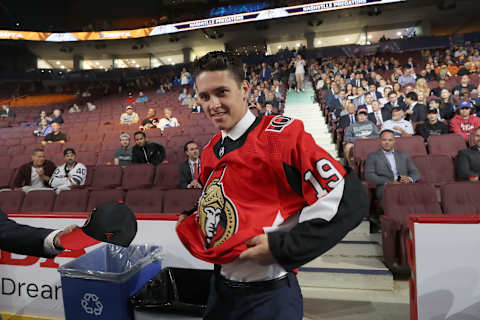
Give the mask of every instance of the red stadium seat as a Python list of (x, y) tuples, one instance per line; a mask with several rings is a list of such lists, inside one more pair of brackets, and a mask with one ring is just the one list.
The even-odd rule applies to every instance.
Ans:
[(459, 151), (466, 148), (466, 144), (464, 139), (460, 135), (454, 134), (447, 134), (445, 135), (432, 135), (428, 137), (428, 143), (429, 153), (432, 155), (436, 155), (443, 154), (448, 155), (452, 158), (456, 157)]
[(95, 166), (97, 162), (97, 156), (96, 152), (77, 152), (77, 161), (85, 165), (86, 166)]
[(428, 156), (418, 156), (412, 157), (413, 162), (419, 171), (421, 176), (421, 182), (426, 183), (433, 184), (437, 186), (441, 185), (445, 183), (452, 182), (455, 180), (455, 171), (452, 159), (446, 155), (430, 155)]
[(98, 154), (97, 163), (96, 165), (98, 166), (105, 165), (112, 165), (114, 162), (114, 156), (113, 158), (114, 152), (112, 151), (106, 150), (108, 151), (102, 151)]
[(380, 139), (357, 139), (354, 144), (353, 150), (352, 154), (353, 154), (355, 166), (360, 177), (362, 180), (364, 177), (364, 167), (366, 158), (368, 154), (377, 150), (380, 148)]
[(164, 213), (180, 213), (185, 210), (190, 210), (195, 206), (199, 199), (201, 195), (202, 191), (198, 189), (176, 189), (165, 191), (164, 198)]
[(175, 189), (179, 188), (179, 166), (176, 164), (172, 164), (162, 164), (157, 166), (155, 175), (154, 186), (164, 190)]
[(56, 197), (54, 206), (53, 211), (56, 212), (85, 212), (86, 210), (88, 199), (88, 190), (70, 190), (68, 191), (63, 191)]
[(9, 168), (10, 163), (11, 161), (11, 157), (7, 155), (2, 155), (4, 156), (0, 156), (0, 168)]
[(109, 166), (103, 165), (96, 167), (91, 186), (92, 189), (106, 189), (118, 187), (122, 184), (122, 168), (118, 166)]
[(102, 203), (113, 201), (122, 201), (124, 200), (125, 194), (123, 190), (119, 190), (110, 189), (106, 190), (95, 190), (91, 191), (87, 207), (87, 211), (89, 212), (98, 205)]
[(147, 190), (132, 190), (128, 191), (125, 198), (125, 202), (133, 212), (138, 213), (159, 213), (163, 212), (163, 191), (158, 189), (149, 189)]
[(407, 223), (407, 218), (409, 214), (441, 214), (442, 210), (437, 200), (436, 191), (432, 185), (418, 183), (416, 184), (406, 184), (388, 185), (385, 187), (383, 200), (384, 214), (381, 218), (383, 251), (385, 264), (394, 272), (403, 273), (409, 272), (407, 257), (407, 241), (409, 234)]
[(409, 136), (407, 137), (400, 137), (395, 139), (395, 148), (401, 151), (408, 153), (411, 157), (427, 155), (427, 154), (423, 137), (419, 136)]
[(81, 145), (78, 151), (82, 152), (96, 152), (100, 151), (102, 146), (102, 142), (100, 141), (92, 142), (88, 141), (90, 142), (86, 142)]
[(46, 154), (50, 154), (50, 155), (62, 153), (63, 148), (63, 144), (59, 143), (49, 143), (43, 146)]
[(25, 146), (23, 145), (19, 145), (15, 146), (10, 146), (8, 150), (8, 154), (12, 156), (13, 156), (25, 153), (24, 152)]
[(55, 199), (55, 191), (41, 190), (43, 191), (31, 191), (27, 193), (24, 199), (23, 204), (20, 211), (27, 212), (47, 212), (52, 211)]
[(21, 155), (19, 155), (12, 157), (10, 164), (10, 168), (12, 169), (16, 169), (23, 165), (23, 164), (27, 163), (31, 161), (31, 155), (27, 155), (23, 154)]
[(14, 171), (14, 170), (6, 168), (0, 168), (0, 189), (7, 188), (9, 188), (12, 178)]
[(122, 182), (122, 189), (128, 190), (135, 189), (142, 189), (151, 187), (153, 185), (154, 171), (154, 166), (147, 164), (132, 164), (125, 168), (124, 170)]
[(480, 214), (480, 203), (479, 199), (480, 191), (480, 183), (464, 182), (458, 182), (456, 183), (450, 183), (446, 184), (441, 187), (442, 201), (442, 205), (443, 209), (446, 214)]
[(117, 136), (116, 140), (112, 141), (104, 141), (101, 148), (102, 151), (111, 151), (111, 152), (113, 156), (113, 151), (120, 147), (119, 140)]
[(0, 209), (7, 213), (20, 211), (25, 195), (26, 194), (22, 191), (2, 191), (4, 192), (0, 192)]

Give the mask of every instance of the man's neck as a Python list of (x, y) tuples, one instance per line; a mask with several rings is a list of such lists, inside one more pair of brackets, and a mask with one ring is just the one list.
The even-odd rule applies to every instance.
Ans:
[(76, 164), (76, 162), (73, 162), (70, 166), (67, 162), (66, 168), (69, 170), (73, 168)]
[(190, 161), (195, 163), (196, 162), (198, 161), (198, 158), (189, 158)]
[(35, 164), (34, 161), (32, 165), (34, 168), (38, 168), (43, 167), (43, 164), (39, 165), (40, 164)]
[(430, 125), (434, 125), (439, 121), (436, 119), (432, 121), (429, 121)]

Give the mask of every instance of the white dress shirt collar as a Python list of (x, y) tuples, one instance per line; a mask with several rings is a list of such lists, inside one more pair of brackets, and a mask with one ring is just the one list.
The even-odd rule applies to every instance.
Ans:
[(255, 121), (256, 118), (250, 110), (247, 110), (246, 114), (243, 117), (228, 133), (223, 130), (221, 131), (222, 135), (222, 141), (227, 136), (233, 140), (236, 140), (240, 138), (248, 129)]

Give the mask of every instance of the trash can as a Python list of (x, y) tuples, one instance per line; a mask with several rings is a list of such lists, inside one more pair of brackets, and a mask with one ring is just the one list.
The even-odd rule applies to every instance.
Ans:
[(101, 320), (105, 319), (132, 320), (132, 311), (129, 302), (129, 298), (142, 287), (161, 270), (161, 263), (163, 250), (160, 246), (144, 245), (132, 245), (127, 248), (109, 244), (94, 250), (62, 266), (58, 270), (61, 275), (64, 309), (66, 320), (87, 320), (92, 319)]

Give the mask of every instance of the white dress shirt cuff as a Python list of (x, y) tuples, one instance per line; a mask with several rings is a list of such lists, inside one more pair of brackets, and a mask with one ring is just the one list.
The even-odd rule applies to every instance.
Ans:
[(54, 243), (54, 239), (57, 234), (63, 230), (56, 230), (52, 232), (44, 239), (44, 249), (47, 254), (52, 255), (56, 255), (62, 252), (64, 250), (60, 250), (55, 247)]

